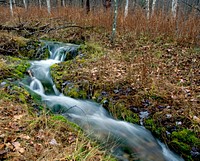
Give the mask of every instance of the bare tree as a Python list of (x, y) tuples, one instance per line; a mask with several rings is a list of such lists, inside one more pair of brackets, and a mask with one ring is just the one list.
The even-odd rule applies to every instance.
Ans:
[(12, 2), (13, 4), (12, 0), (9, 0), (10, 6), (10, 8), (11, 16), (15, 15), (13, 13), (13, 6)]
[(47, 8), (49, 15), (51, 12), (50, 0), (46, 0), (47, 4)]
[(146, 7), (147, 19), (151, 18), (150, 17), (150, 0), (146, 0)]
[(128, 13), (129, 0), (126, 0), (126, 2), (124, 14), (124, 19), (127, 17)]
[(153, 0), (152, 5), (152, 12), (151, 16), (153, 16), (155, 11), (156, 1), (158, 0)]
[(174, 18), (176, 18), (177, 12), (178, 0), (172, 0), (172, 14)]
[(112, 30), (111, 42), (114, 43), (115, 36), (116, 32), (117, 21), (118, 7), (118, 0), (114, 0), (115, 4), (114, 9), (114, 18)]
[(90, 0), (86, 0), (86, 13), (88, 14), (90, 11)]
[(42, 6), (41, 0), (39, 0), (39, 7), (41, 10)]
[(102, 0), (103, 5), (105, 8), (106, 9), (110, 8), (111, 6), (111, 0)]
[(62, 0), (62, 6), (65, 7), (65, 0)]
[(27, 11), (27, 5), (26, 0), (23, 0), (24, 6)]

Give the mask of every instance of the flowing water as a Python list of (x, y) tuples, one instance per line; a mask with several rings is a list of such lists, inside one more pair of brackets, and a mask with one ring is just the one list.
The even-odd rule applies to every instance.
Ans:
[(127, 122), (114, 119), (101, 105), (91, 101), (85, 100), (81, 100), (75, 99), (65, 96), (57, 90), (54, 84), (50, 74), (50, 66), (56, 63), (64, 61), (66, 57), (66, 53), (70, 53), (72, 54), (76, 52), (79, 46), (70, 44), (55, 44), (50, 42), (46, 42), (46, 46), (48, 47), (50, 54), (50, 58), (46, 60), (32, 61), (30, 69), (31, 73), (31, 81), (27, 82), (26, 86), (33, 92), (41, 96), (42, 100), (52, 112), (58, 113), (64, 116), (71, 121), (79, 125), (89, 136), (98, 140), (107, 148), (111, 151), (114, 156), (120, 160), (131, 160), (154, 161), (181, 161), (184, 160), (169, 150), (165, 145), (154, 138), (149, 131), (142, 126), (137, 125), (133, 124)]

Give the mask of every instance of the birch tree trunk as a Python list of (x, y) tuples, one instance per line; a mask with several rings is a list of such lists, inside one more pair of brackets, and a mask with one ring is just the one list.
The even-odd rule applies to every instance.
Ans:
[(24, 5), (25, 9), (26, 11), (27, 9), (27, 5), (26, 0), (23, 0)]
[(177, 12), (178, 0), (172, 0), (172, 14), (175, 19), (177, 15)]
[(114, 43), (114, 41), (116, 33), (117, 20), (118, 8), (118, 0), (114, 0), (114, 4), (115, 2), (114, 7), (114, 18), (112, 30), (111, 43)]
[(152, 5), (152, 12), (151, 16), (153, 16), (155, 12), (156, 1), (158, 0), (153, 0)]
[(62, 4), (64, 8), (65, 6), (65, 0), (62, 0)]
[(42, 9), (42, 5), (41, 0), (39, 0), (39, 5), (40, 11)]
[(150, 0), (146, 0), (146, 10), (147, 18), (149, 21), (150, 15)]
[(124, 15), (124, 19), (127, 17), (128, 13), (129, 0), (126, 0), (125, 10)]
[(13, 17), (13, 7), (12, 0), (9, 0), (10, 6), (11, 17), (12, 15)]
[(46, 0), (47, 2), (47, 9), (49, 14), (51, 14), (51, 11), (50, 0)]

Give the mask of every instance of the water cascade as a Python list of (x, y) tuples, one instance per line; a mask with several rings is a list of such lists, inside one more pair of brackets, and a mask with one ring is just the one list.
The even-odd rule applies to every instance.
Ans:
[(41, 96), (42, 100), (47, 106), (50, 110), (56, 113), (60, 114), (64, 116), (71, 121), (79, 125), (89, 136), (98, 140), (107, 148), (112, 152), (114, 156), (120, 160), (126, 161), (127, 160), (157, 161), (182, 161), (183, 159), (172, 152), (162, 143), (160, 142), (151, 135), (151, 133), (142, 126), (132, 124), (127, 122), (114, 119), (101, 105), (91, 101), (85, 100), (81, 100), (75, 99), (65, 96), (57, 90), (54, 84), (50, 74), (50, 66), (54, 64), (59, 62), (64, 61), (69, 52), (72, 56), (75, 52), (77, 53), (78, 46), (70, 44), (57, 44), (46, 42), (48, 48), (50, 53), (50, 58), (46, 60), (32, 61), (31, 64), (30, 70), (33, 76), (30, 78), (31, 80), (26, 86), (33, 92)]

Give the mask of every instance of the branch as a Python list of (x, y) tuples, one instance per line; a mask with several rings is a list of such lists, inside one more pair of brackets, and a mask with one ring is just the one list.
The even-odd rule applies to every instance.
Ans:
[(12, 26), (14, 27), (8, 26), (0, 25), (0, 30), (5, 30), (12, 31), (10, 30), (20, 31), (24, 31), (28, 32), (29, 35), (32, 35), (38, 32), (49, 33), (50, 31), (63, 29), (66, 28), (73, 28), (88, 29), (93, 28), (93, 26), (84, 27), (77, 25), (68, 25), (59, 27), (55, 27), (51, 28), (47, 27), (51, 24), (47, 24), (36, 28), (36, 27), (38, 24), (38, 23), (33, 27), (27, 27), (23, 25), (25, 24), (21, 24), (17, 26)]
[(200, 9), (196, 6), (194, 6), (190, 4), (189, 3), (182, 0), (182, 4), (183, 3), (190, 7), (195, 9), (200, 12)]

